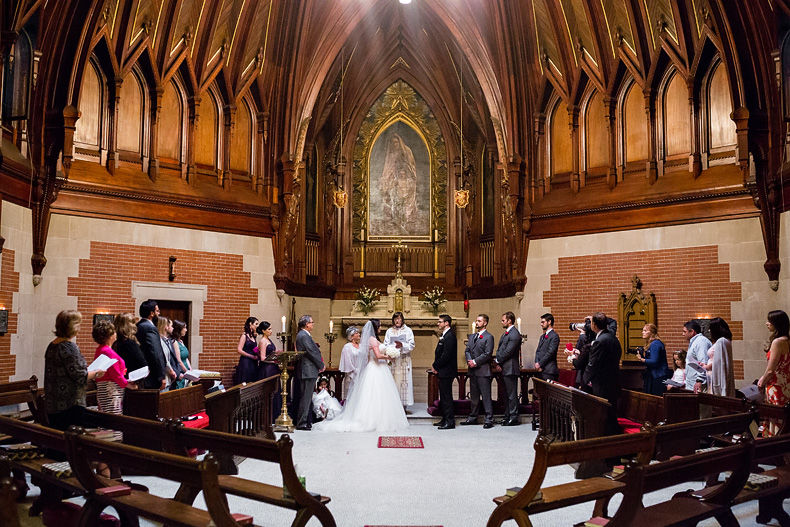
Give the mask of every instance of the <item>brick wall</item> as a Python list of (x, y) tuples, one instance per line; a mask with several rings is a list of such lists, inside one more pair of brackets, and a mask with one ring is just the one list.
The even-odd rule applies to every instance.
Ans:
[[(721, 317), (728, 322), (733, 334), (733, 340), (743, 340), (743, 321), (732, 319), (731, 303), (741, 301), (741, 283), (730, 281), (730, 265), (718, 263), (718, 246), (666, 249), (559, 258), (557, 274), (551, 275), (551, 288), (544, 292), (544, 305), (550, 306), (555, 319), (555, 329), (561, 337), (561, 350), (567, 342), (575, 343), (578, 333), (569, 331), (568, 323), (583, 321), (584, 317), (600, 310), (616, 319), (620, 292), (630, 294), (632, 277), (637, 274), (643, 282), (643, 292), (656, 294), (659, 334), (671, 358), (671, 352), (678, 349), (687, 349), (688, 345), (681, 333), (683, 324), (690, 319)], [(743, 361), (736, 358), (734, 362), (735, 378), (740, 380), (744, 378)], [(561, 361), (562, 367), (571, 366)]]
[(0, 381), (9, 381), (11, 376), (15, 374), (16, 370), (15, 357), (11, 355), (11, 339), (17, 332), (18, 315), (12, 311), (13, 294), (19, 292), (19, 273), (14, 271), (15, 255), (15, 251), (5, 248), (2, 252), (0, 265), (2, 278), (0, 280), (0, 306), (8, 311), (8, 332), (4, 335), (0, 336)]
[(204, 316), (200, 322), (200, 334), (203, 339), (203, 351), (200, 356), (200, 369), (221, 371), (224, 384), (230, 385), (233, 369), (238, 362), (237, 344), (252, 304), (258, 303), (258, 291), (250, 287), (250, 273), (243, 271), (243, 255), (182, 250), (110, 243), (93, 241), (90, 246), (90, 258), (80, 260), (78, 277), (68, 278), (68, 295), (78, 297), (78, 308), (85, 318), (76, 342), (87, 359), (92, 359), (96, 346), (91, 337), (91, 316), (99, 312), (137, 312), (139, 307), (132, 302), (132, 281), (167, 282), (168, 258), (172, 255), (177, 256), (177, 283), (206, 285), (208, 298), (204, 304)]

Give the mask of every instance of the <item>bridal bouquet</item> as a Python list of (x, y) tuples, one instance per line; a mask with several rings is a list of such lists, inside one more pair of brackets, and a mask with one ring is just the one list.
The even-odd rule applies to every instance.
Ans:
[(400, 351), (394, 346), (388, 346), (386, 347), (382, 347), (381, 350), (382, 354), (386, 356), (388, 360), (392, 360), (397, 359), (400, 355)]

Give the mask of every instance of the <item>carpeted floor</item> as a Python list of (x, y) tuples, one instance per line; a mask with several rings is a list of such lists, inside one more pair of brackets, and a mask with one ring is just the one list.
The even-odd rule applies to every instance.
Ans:
[[(295, 445), (294, 458), (300, 473), (305, 476), (308, 490), (329, 496), (333, 499), (329, 506), (339, 527), (361, 527), (369, 525), (419, 526), (438, 525), (446, 527), (484, 526), (494, 506), (491, 498), (503, 494), (507, 488), (524, 484), (533, 464), (533, 444), (536, 434), (527, 423), (517, 427), (496, 427), (486, 431), (481, 426), (459, 427), (454, 430), (439, 430), (417, 414), (403, 436), (421, 436), (424, 449), (378, 449), (378, 433), (346, 433), (296, 432), (292, 435)], [(288, 527), (294, 519), (293, 512), (230, 496), (229, 503), (232, 511), (253, 515), (256, 524), (271, 527)], [(535, 516), (534, 525), (543, 527), (568, 526), (590, 518), (591, 504), (585, 504)], [(271, 464), (248, 459), (239, 466), (241, 477), (281, 485), (278, 469)], [(153, 478), (135, 477), (130, 479), (142, 483), (159, 495), (173, 495), (177, 486)], [(756, 527), (757, 504), (744, 504), (733, 509), (743, 527)], [(547, 484), (557, 484), (573, 480), (573, 472), (569, 465), (550, 469)], [(701, 486), (701, 483), (693, 483), (647, 495), (645, 505), (665, 500), (679, 490)], [(40, 520), (32, 519), (25, 525), (40, 526)], [(307, 524), (311, 527), (320, 525), (314, 518)], [(709, 526), (718, 525), (714, 520), (700, 525)], [(615, 500), (612, 510), (620, 503)]]

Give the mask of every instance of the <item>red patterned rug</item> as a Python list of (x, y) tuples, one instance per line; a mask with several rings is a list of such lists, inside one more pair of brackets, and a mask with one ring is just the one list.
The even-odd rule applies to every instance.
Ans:
[(424, 446), (421, 437), (417, 436), (380, 436), (378, 439), (378, 448), (424, 448)]

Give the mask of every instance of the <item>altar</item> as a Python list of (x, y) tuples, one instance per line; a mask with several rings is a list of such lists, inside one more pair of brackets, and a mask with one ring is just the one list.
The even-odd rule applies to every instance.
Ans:
[[(439, 314), (449, 314), (452, 318), (452, 329), (458, 340), (458, 368), (465, 368), (464, 351), (464, 340), (471, 331), (469, 318), (463, 310), (457, 312), (453, 310), (453, 305), (435, 315), (425, 307), (418, 297), (411, 294), (411, 287), (402, 276), (397, 276), (388, 286), (386, 295), (382, 294), (373, 308), (366, 315), (355, 306), (349, 314), (342, 316), (334, 316), (330, 318), (334, 326), (339, 328), (339, 342), (345, 343), (345, 332), (348, 327), (355, 326), (361, 330), (367, 321), (373, 318), (381, 319), (381, 328), (380, 339), (391, 325), (392, 315), (398, 311), (403, 313), (406, 325), (412, 329), (415, 339), (415, 349), (411, 352), (414, 395), (415, 404), (426, 403), (428, 394), (428, 378), (424, 371), (430, 368), (434, 360), (434, 354), (439, 335), (437, 325)], [(333, 365), (339, 364), (341, 345), (333, 361)]]

